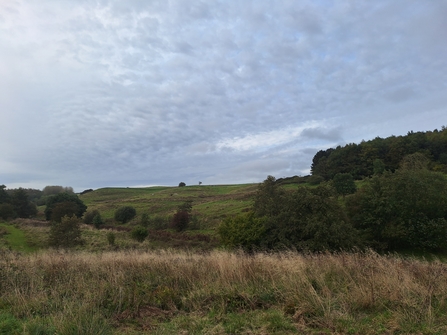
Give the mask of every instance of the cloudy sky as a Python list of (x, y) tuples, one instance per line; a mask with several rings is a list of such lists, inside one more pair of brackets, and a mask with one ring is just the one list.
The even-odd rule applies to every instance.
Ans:
[(175, 185), (182, 181), (189, 185), (261, 182), (269, 175), (278, 177), (308, 174), (313, 155), (320, 149), (415, 131), (433, 130), (447, 124), (447, 0), (422, 1), (418, 0), (153, 0), (99, 1), (65, 0), (0, 0), (0, 182), (9, 188), (22, 187), (42, 188), (47, 185), (73, 186), (75, 191), (110, 186)]

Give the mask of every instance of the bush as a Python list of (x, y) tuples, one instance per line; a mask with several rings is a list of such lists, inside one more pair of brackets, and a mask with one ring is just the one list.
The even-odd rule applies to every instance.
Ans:
[(93, 224), (93, 220), (95, 216), (96, 216), (101, 213), (96, 209), (92, 210), (90, 210), (85, 213), (83, 217), (83, 222), (86, 224)]
[(307, 182), (311, 185), (318, 185), (325, 181), (324, 177), (317, 175), (312, 175), (307, 178)]
[(178, 186), (180, 187), (184, 187), (187, 185), (183, 182), (180, 182)]
[(107, 240), (110, 246), (111, 244), (111, 246), (115, 245), (115, 241), (116, 237), (115, 233), (111, 232), (108, 232), (107, 235)]
[(148, 231), (147, 228), (140, 226), (136, 226), (131, 232), (131, 238), (141, 243), (142, 242), (145, 240), (148, 235)]
[(81, 237), (80, 220), (75, 216), (69, 217), (65, 215), (60, 222), (52, 221), (50, 231), (48, 244), (52, 247), (59, 248), (69, 248), (73, 247), (82, 243)]
[(134, 207), (130, 206), (124, 206), (117, 209), (114, 217), (116, 221), (121, 223), (124, 224), (128, 222), (133, 219), (136, 215), (136, 211)]
[(150, 222), (150, 219), (148, 214), (147, 213), (143, 213), (141, 216), (140, 224), (144, 227), (148, 227)]
[(167, 218), (160, 216), (154, 216), (149, 222), (148, 226), (153, 229), (158, 230), (160, 230), (168, 228), (169, 218)]
[(180, 232), (186, 230), (188, 226), (190, 219), (190, 215), (187, 211), (183, 210), (178, 210), (174, 215), (172, 221), (171, 226), (172, 224), (172, 228)]
[(263, 219), (255, 217), (253, 211), (239, 216), (226, 218), (217, 229), (220, 236), (222, 244), (227, 247), (234, 248), (241, 248), (247, 251), (252, 251), (261, 245), (261, 243), (265, 236), (265, 228)]
[(102, 224), (103, 226), (103, 222), (104, 223), (100, 214), (99, 213), (93, 218), (93, 222), (92, 222), (96, 229), (99, 229)]

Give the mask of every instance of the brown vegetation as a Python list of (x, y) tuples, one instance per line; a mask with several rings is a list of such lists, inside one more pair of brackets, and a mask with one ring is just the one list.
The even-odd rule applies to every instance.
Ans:
[(335, 334), (445, 333), (447, 329), (447, 265), (439, 262), (428, 262), (391, 256), (387, 257), (372, 253), (303, 255), (291, 252), (278, 254), (260, 254), (250, 255), (214, 251), (210, 253), (194, 254), (183, 252), (159, 251), (150, 253), (127, 252), (90, 254), (82, 253), (48, 252), (23, 256), (5, 252), (0, 259), (0, 310), (6, 309), (26, 326), (31, 323), (40, 322), (60, 334), (64, 333), (68, 323), (79, 330), (96, 328), (97, 333), (135, 334), (152, 332), (158, 334), (180, 333), (239, 334), (314, 334), (323, 331)]

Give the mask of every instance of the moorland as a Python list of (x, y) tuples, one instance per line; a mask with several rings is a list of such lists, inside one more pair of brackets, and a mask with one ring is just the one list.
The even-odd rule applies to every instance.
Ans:
[(75, 194), (70, 187), (50, 186), (42, 190), (0, 188), (0, 334), (443, 334), (447, 332), (447, 265), (444, 261), (447, 254), (447, 132), (444, 126), (441, 131), (412, 133), (319, 151), (312, 162), (312, 175), (276, 179), (270, 175), (260, 184), (230, 185), (180, 185), (173, 187), (124, 188), (104, 188)]

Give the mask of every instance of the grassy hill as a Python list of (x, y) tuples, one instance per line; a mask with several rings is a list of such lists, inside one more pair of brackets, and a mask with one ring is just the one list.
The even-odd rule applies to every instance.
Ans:
[(172, 187), (125, 188), (104, 188), (93, 191), (80, 196), (81, 200), (87, 205), (89, 210), (95, 209), (99, 210), (104, 219), (109, 219), (113, 218), (115, 210), (122, 206), (133, 206), (137, 211), (138, 216), (147, 213), (150, 217), (157, 216), (170, 216), (175, 212), (178, 206), (186, 201), (192, 201), (193, 214), (199, 217), (206, 228), (214, 227), (222, 218), (243, 212), (251, 207), (253, 197), (258, 187), (258, 184), (243, 184), (239, 185), (223, 185)]

